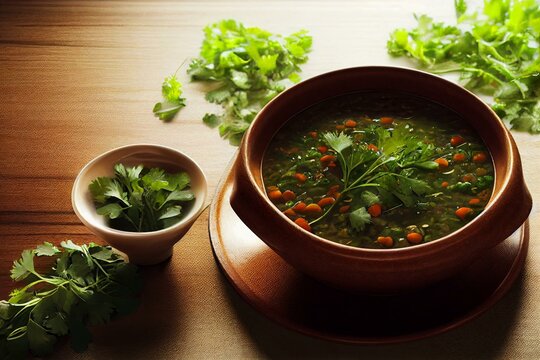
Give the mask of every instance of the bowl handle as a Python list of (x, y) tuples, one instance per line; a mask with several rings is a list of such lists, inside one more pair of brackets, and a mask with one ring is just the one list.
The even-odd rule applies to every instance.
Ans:
[(526, 220), (529, 215), (532, 208), (532, 198), (528, 189), (524, 181), (520, 165), (519, 172), (514, 172), (515, 178), (510, 180), (511, 183), (501, 198), (498, 199), (495, 206), (497, 207), (491, 216), (486, 219), (486, 223), (483, 228), (488, 230), (484, 235), (490, 239), (489, 248), (497, 245), (502, 241), (506, 239), (520, 227)]
[(258, 195), (258, 191), (250, 180), (248, 176), (240, 154), (239, 154), (233, 166), (232, 177), (233, 186), (230, 198), (230, 203), (234, 211), (243, 223), (260, 238), (270, 238), (276, 235), (277, 231), (284, 231), (279, 229), (283, 229), (282, 224), (278, 223), (275, 216), (272, 214), (275, 210), (269, 207), (269, 204), (265, 202), (263, 197)]

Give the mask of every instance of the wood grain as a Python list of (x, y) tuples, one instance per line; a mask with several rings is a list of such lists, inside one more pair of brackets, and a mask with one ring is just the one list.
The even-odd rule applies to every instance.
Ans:
[[(310, 29), (315, 41), (310, 60), (304, 67), (304, 78), (337, 68), (373, 64), (409, 65), (406, 61), (389, 58), (384, 50), (388, 34), (394, 27), (414, 25), (412, 14), (429, 12), (439, 19), (453, 19), (453, 2), (449, 0), (434, 3), (428, 0), (346, 1), (229, 1), (0, 1), (0, 247), (0, 297), (5, 298), (10, 290), (9, 269), (22, 250), (44, 241), (58, 243), (68, 237), (76, 241), (99, 241), (80, 224), (71, 209), (70, 196), (72, 182), (81, 167), (98, 154), (121, 145), (144, 142), (168, 145), (186, 152), (198, 161), (208, 176), (211, 195), (235, 149), (200, 122), (203, 114), (216, 108), (204, 101), (202, 84), (191, 84), (182, 70), (188, 104), (173, 123), (162, 124), (152, 116), (151, 108), (160, 97), (160, 85), (164, 76), (175, 71), (179, 64), (198, 53), (204, 25), (223, 18), (233, 18), (281, 33), (287, 33), (303, 28)], [(349, 347), (316, 340), (285, 330), (257, 314), (233, 292), (215, 265), (208, 239), (206, 212), (176, 247), (172, 260), (164, 265), (144, 269), (146, 283), (138, 313), (94, 330), (94, 343), (85, 354), (76, 355), (63, 344), (53, 358), (135, 358), (326, 358), (474, 359), (487, 358), (537, 359), (540, 355), (540, 245), (536, 239), (540, 234), (540, 219), (536, 205), (531, 216), (531, 247), (525, 273), (520, 282), (505, 299), (481, 318), (455, 331), (427, 340), (397, 346)], [(540, 136), (514, 133), (522, 154), (526, 178), (534, 199), (540, 199)]]

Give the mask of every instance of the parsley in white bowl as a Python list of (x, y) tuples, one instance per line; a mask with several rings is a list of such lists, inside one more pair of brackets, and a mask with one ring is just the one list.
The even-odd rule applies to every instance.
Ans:
[(196, 162), (186, 155), (169, 147), (150, 144), (135, 144), (114, 149), (100, 155), (88, 163), (79, 173), (74, 183), (72, 191), (72, 205), (77, 216), (92, 232), (119, 250), (127, 254), (132, 262), (143, 265), (155, 264), (165, 260), (172, 255), (172, 247), (190, 228), (202, 211), (207, 196), (207, 183), (203, 172)]

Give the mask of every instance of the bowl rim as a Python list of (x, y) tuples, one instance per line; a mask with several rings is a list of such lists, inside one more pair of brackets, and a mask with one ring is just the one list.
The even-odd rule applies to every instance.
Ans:
[[(72, 186), (71, 197), (72, 208), (77, 216), (85, 226), (96, 229), (109, 236), (117, 236), (137, 238), (142, 238), (178, 232), (193, 220), (197, 218), (204, 209), (204, 204), (206, 203), (208, 192), (208, 185), (206, 177), (202, 169), (194, 159), (183, 152), (171, 147), (163, 145), (150, 143), (135, 143), (113, 148), (95, 157), (83, 166), (77, 175)], [(93, 166), (98, 163), (104, 158), (118, 152), (131, 149), (134, 151), (138, 149), (144, 150), (150, 148), (156, 148), (172, 152), (182, 157), (190, 163), (202, 179), (201, 186), (201, 194), (195, 194), (203, 197), (200, 202), (199, 206), (195, 208), (195, 201), (190, 215), (189, 213), (177, 223), (172, 226), (160, 230), (140, 232), (120, 230), (112, 228), (108, 226), (92, 220), (83, 215), (79, 210), (79, 203), (76, 194), (83, 191), (89, 191), (83, 188), (81, 183), (83, 175)], [(144, 151), (139, 152), (144, 154)]]
[[(265, 105), (263, 109), (259, 112), (246, 132), (239, 150), (239, 158), (246, 172), (250, 185), (256, 189), (256, 194), (283, 220), (283, 224), (297, 232), (314, 240), (314, 244), (322, 247), (331, 252), (336, 252), (343, 256), (379, 256), (397, 258), (403, 257), (424, 256), (426, 251), (435, 251), (452, 246), (464, 233), (488, 216), (491, 210), (508, 187), (516, 164), (516, 154), (512, 145), (513, 141), (509, 132), (500, 118), (481, 98), (460, 85), (442, 77), (421, 70), (400, 66), (369, 65), (363, 66), (350, 67), (329, 71), (312, 77), (292, 86), (279, 94)], [(442, 84), (453, 91), (461, 92), (470, 97), (490, 115), (497, 127), (497, 132), (501, 133), (507, 150), (507, 168), (510, 169), (503, 178), (498, 178), (495, 167), (495, 182), (500, 181), (500, 186), (497, 192), (493, 191), (490, 199), (482, 212), (471, 221), (460, 228), (442, 237), (426, 243), (400, 248), (376, 249), (357, 247), (341, 244), (317, 235), (299, 227), (291, 220), (277, 209), (258, 185), (251, 170), (250, 163), (252, 156), (248, 144), (261, 120), (271, 108), (284, 97), (299, 88), (308, 86), (325, 78), (334, 76), (340, 73), (359, 71), (376, 71), (379, 70), (408, 73), (429, 78)], [(265, 148), (261, 159), (263, 159), (271, 139)], [(263, 160), (259, 165), (262, 173)], [(269, 138), (272, 139), (281, 127)], [(294, 116), (292, 114), (282, 126)], [(346, 93), (335, 95), (337, 96), (344, 95)], [(491, 158), (493, 154), (489, 151)], [(317, 104), (315, 102), (309, 106)], [(264, 179), (260, 182), (264, 184)], [(304, 111), (307, 107), (300, 111)]]

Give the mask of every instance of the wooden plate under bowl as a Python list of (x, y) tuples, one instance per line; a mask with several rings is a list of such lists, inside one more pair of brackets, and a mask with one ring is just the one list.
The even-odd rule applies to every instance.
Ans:
[(217, 262), (237, 292), (250, 304), (267, 317), (289, 328), (308, 335), (340, 342), (364, 344), (396, 343), (432, 336), (455, 328), (480, 315), (496, 303), (509, 290), (521, 271), (527, 254), (529, 239), (528, 220), (510, 237), (495, 247), (457, 276), (432, 286), (408, 294), (382, 297), (370, 296), (356, 296), (330, 288), (302, 274), (289, 265), (252, 232), (240, 219), (232, 209), (229, 201), (232, 189), (233, 173), (230, 168), (218, 187), (210, 210), (209, 227), (211, 242)]

